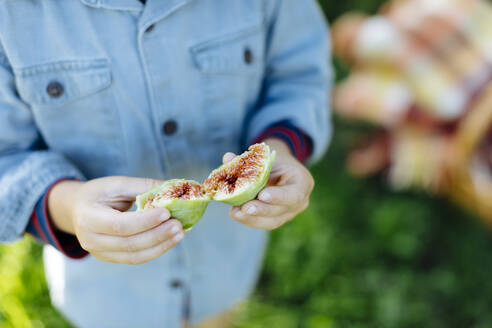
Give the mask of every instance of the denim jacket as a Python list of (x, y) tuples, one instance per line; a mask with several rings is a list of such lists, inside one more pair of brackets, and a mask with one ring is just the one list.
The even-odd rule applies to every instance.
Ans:
[[(49, 185), (64, 177), (88, 179), (111, 175), (123, 175), (161, 179), (186, 178), (201, 180), (218, 164), (224, 152), (238, 152), (274, 122), (287, 120), (306, 133), (313, 142), (310, 163), (321, 157), (326, 147), (330, 133), (327, 105), (330, 80), (329, 52), (325, 22), (315, 0), (148, 0), (145, 6), (137, 0), (0, 0), (0, 242), (10, 242), (22, 236), (35, 205)], [(45, 251), (45, 265), (53, 302), (75, 325), (82, 327), (178, 327), (185, 302), (194, 322), (225, 309), (248, 295), (254, 284), (260, 265), (266, 237), (264, 232), (244, 227), (227, 218), (227, 206), (213, 204), (203, 219), (179, 246), (158, 259), (137, 267), (104, 263), (89, 257), (75, 262), (50, 248)]]

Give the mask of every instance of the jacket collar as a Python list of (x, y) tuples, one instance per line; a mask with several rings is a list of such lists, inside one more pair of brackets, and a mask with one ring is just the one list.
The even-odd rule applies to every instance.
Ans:
[[(139, 26), (143, 29), (156, 22), (165, 18), (194, 0), (147, 0), (146, 3), (143, 14), (140, 18)], [(138, 0), (134, 0), (135, 2), (139, 2)]]
[(144, 30), (149, 26), (158, 21), (168, 16), (194, 0), (147, 0), (145, 7), (139, 0), (79, 0), (83, 3), (88, 6), (95, 8), (99, 8), (115, 10), (130, 11), (138, 12), (143, 11), (139, 20), (139, 29)]
[[(81, 2), (88, 6), (95, 8), (110, 9), (114, 10), (133, 11), (139, 11), (143, 10), (144, 6), (140, 1), (136, 0), (81, 0)], [(156, 1), (162, 1), (158, 0)], [(161, 0), (164, 1), (166, 0)]]
[(79, 0), (83, 3), (88, 6), (95, 8), (129, 11), (144, 11), (140, 20), (142, 26), (150, 25), (156, 21), (164, 18), (193, 0), (147, 0), (145, 7), (139, 0)]

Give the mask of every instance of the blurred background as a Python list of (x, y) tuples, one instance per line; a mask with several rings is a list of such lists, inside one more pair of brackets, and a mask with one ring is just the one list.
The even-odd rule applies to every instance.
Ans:
[[(393, 192), (384, 173), (363, 179), (353, 177), (347, 170), (346, 158), (360, 136), (373, 129), (366, 123), (336, 117), (334, 121), (336, 131), (329, 151), (323, 160), (311, 169), (317, 182), (310, 208), (295, 220), (281, 229), (273, 232), (260, 281), (252, 299), (243, 305), (236, 323), (237, 328), (282, 327), (323, 328), (338, 327), (490, 327), (492, 323), (492, 286), (489, 282), (492, 275), (492, 235), (489, 227), (476, 216), (456, 205), (441, 193), (417, 188)], [(71, 327), (51, 306), (41, 261), (42, 257), (41, 247), (28, 237), (12, 245), (0, 245), (0, 327)], [(333, 22), (347, 11), (356, 10), (370, 14), (376, 13), (384, 2), (379, 0), (320, 0), (329, 22)], [(335, 58), (334, 64), (339, 82), (349, 74), (349, 66)]]

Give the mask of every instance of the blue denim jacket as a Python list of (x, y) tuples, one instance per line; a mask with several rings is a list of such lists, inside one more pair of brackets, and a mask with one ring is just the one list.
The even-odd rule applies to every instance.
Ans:
[[(144, 7), (138, 0), (0, 0), (0, 242), (12, 241), (22, 236), (34, 206), (48, 185), (63, 177), (89, 179), (110, 175), (126, 175), (162, 179), (183, 177), (201, 180), (218, 164), (225, 151), (238, 152), (268, 126), (278, 121), (288, 120), (308, 134), (313, 142), (312, 162), (322, 155), (330, 135), (327, 105), (330, 77), (326, 24), (315, 0), (148, 0)], [(227, 217), (227, 205), (213, 204), (203, 219), (179, 246), (158, 259), (137, 267), (102, 263), (90, 257), (77, 261), (65, 258), (53, 249), (45, 250), (45, 264), (53, 302), (72, 322), (81, 327), (178, 327), (183, 304), (191, 301), (191, 319), (195, 322), (224, 309), (248, 295), (254, 284), (260, 265), (266, 237), (264, 232), (239, 225)]]

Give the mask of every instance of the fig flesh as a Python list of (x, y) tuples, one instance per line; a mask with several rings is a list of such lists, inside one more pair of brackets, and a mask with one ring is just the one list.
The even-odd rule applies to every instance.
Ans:
[(240, 155), (235, 157), (232, 161), (224, 164), (212, 172), (202, 185), (205, 193), (217, 201), (223, 202), (235, 206), (239, 206), (255, 198), (267, 183), (273, 162), (275, 158), (275, 151), (271, 152), (269, 146), (264, 143), (251, 145), (247, 151)]
[(202, 186), (197, 182), (192, 180), (174, 179), (167, 181), (160, 185), (156, 186), (147, 192), (138, 196), (136, 200), (137, 211), (160, 207), (161, 208), (166, 208), (170, 211), (172, 218), (179, 220), (182, 224), (184, 230), (190, 230), (202, 217), (211, 198), (204, 193)]

